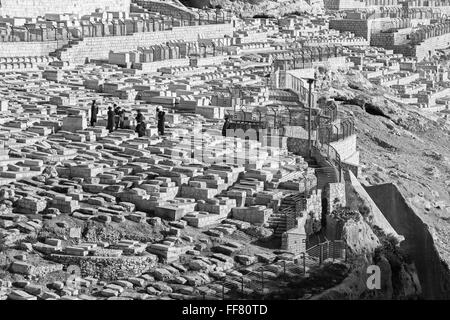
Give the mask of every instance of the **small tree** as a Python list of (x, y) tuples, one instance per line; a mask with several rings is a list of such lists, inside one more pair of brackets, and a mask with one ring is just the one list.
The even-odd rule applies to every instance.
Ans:
[(365, 218), (369, 215), (371, 210), (370, 209), (366, 204), (365, 204), (358, 206), (358, 210), (364, 218)]

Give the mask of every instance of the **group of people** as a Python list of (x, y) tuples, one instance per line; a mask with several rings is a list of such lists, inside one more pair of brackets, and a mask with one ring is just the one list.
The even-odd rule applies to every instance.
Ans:
[[(114, 111), (112, 107), (108, 107), (107, 120), (107, 128), (110, 133), (119, 128), (125, 128), (125, 110), (122, 109), (115, 104), (114, 105)], [(91, 114), (90, 123), (92, 127), (96, 127), (95, 126), (97, 122), (99, 109), (98, 105), (94, 99), (91, 106)]]
[[(119, 128), (125, 128), (125, 110), (122, 109), (115, 104), (114, 105), (114, 110), (112, 107), (108, 107), (107, 120), (107, 128), (110, 133)], [(139, 137), (144, 137), (146, 133), (147, 125), (145, 121), (145, 118), (140, 110), (138, 110), (136, 118), (135, 117), (137, 124), (135, 130), (138, 133)], [(158, 107), (157, 110), (158, 130), (158, 134), (162, 136), (164, 135), (165, 123), (165, 112), (162, 108)], [(90, 123), (92, 127), (95, 127), (99, 110), (96, 100), (93, 100), (91, 107), (91, 114)]]
[(107, 129), (108, 129), (110, 133), (120, 128), (122, 129), (124, 128), (125, 116), (125, 110), (122, 109), (115, 104), (113, 105), (114, 109), (112, 107), (108, 107), (107, 122)]
[[(136, 121), (137, 123), (135, 131), (137, 132), (139, 137), (141, 137), (145, 135), (146, 131), (146, 127), (145, 118), (141, 112), (139, 109), (136, 117)], [(165, 112), (162, 108), (158, 107), (157, 110), (158, 133), (160, 136), (164, 136), (165, 122)]]

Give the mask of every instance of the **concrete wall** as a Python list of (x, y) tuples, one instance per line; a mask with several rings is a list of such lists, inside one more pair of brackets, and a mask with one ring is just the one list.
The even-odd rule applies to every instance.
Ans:
[[(352, 172), (348, 172), (349, 178), (349, 184), (353, 189), (355, 194), (359, 199), (363, 201), (366, 206), (370, 209), (371, 225), (372, 227), (375, 226), (379, 228), (386, 235), (390, 235), (396, 238), (401, 242), (404, 238), (403, 236), (398, 234), (396, 229), (394, 229), (388, 220), (378, 206), (371, 197), (358, 180), (353, 174)], [(347, 193), (348, 198), (346, 203), (350, 203), (353, 201), (350, 197), (352, 193), (348, 192)]]
[(356, 148), (357, 142), (356, 144), (357, 138), (356, 134), (348, 137), (342, 140), (330, 143), (331, 146), (335, 148), (337, 152), (338, 152), (342, 162), (347, 162), (356, 165), (360, 164), (359, 163), (359, 153)]
[(70, 13), (84, 15), (94, 12), (98, 8), (110, 11), (125, 11), (129, 12), (131, 0), (1, 0), (0, 16), (23, 17), (35, 17), (53, 13)]
[(416, 265), (424, 296), (427, 299), (450, 299), (450, 273), (447, 265), (441, 260), (435, 247), (433, 238), (427, 227), (408, 204), (395, 185), (391, 184), (383, 184), (385, 185), (372, 186), (366, 188), (367, 192), (383, 213), (391, 225), (400, 233), (405, 236), (405, 241), (401, 242), (401, 247), (412, 257)]

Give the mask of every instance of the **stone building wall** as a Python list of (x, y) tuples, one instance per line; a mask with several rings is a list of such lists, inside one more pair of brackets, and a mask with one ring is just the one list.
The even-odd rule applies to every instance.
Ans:
[(298, 229), (293, 229), (283, 233), (282, 238), (282, 242), (281, 249), (284, 250), (291, 252), (295, 255), (298, 255), (302, 253), (306, 252), (306, 235), (304, 232), (303, 228), (296, 228)]
[(323, 195), (326, 200), (327, 198), (326, 207), (327, 205), (326, 212), (328, 214), (329, 214), (340, 205), (340, 206), (345, 207), (346, 205), (346, 201), (345, 184), (343, 183), (329, 183), (324, 190), (324, 194)]
[(322, 216), (322, 190), (313, 191), (309, 197), (297, 202), (296, 205), (295, 211), (291, 214), (287, 216), (286, 224), (287, 230), (298, 228), (304, 229), (307, 235), (320, 231), (321, 222)]
[(362, 37), (369, 41), (370, 41), (370, 31), (369, 24), (368, 20), (350, 19), (338, 19), (336, 20), (330, 20), (329, 24), (329, 28), (337, 30), (341, 32), (352, 32), (357, 37)]

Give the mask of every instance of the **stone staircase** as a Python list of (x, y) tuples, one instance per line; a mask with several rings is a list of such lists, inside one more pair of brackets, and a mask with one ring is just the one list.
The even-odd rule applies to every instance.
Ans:
[(296, 210), (296, 202), (300, 199), (304, 197), (302, 194), (293, 194), (295, 195), (290, 195), (282, 199), (278, 212), (274, 213), (269, 217), (268, 221), (269, 225), (274, 231), (274, 236), (279, 237), (285, 232), (287, 231), (287, 222), (288, 216), (294, 215)]
[(52, 52), (49, 54), (50, 56), (60, 58), (58, 59), (63, 60), (64, 54), (64, 52), (66, 52), (70, 49), (77, 45), (82, 41), (84, 40), (80, 39), (73, 39), (75, 40), (71, 40), (66, 44), (60, 48), (53, 52)]
[(325, 235), (320, 233), (316, 233), (308, 236), (307, 245), (307, 250), (318, 245), (322, 243), (324, 243), (328, 240)]
[(317, 189), (321, 189), (323, 190), (325, 186), (329, 183), (334, 183), (339, 182), (339, 179), (338, 174), (336, 169), (332, 167), (314, 167), (317, 178)]
[(274, 235), (277, 237), (281, 237), (281, 236), (286, 230), (287, 221), (287, 216), (289, 208), (284, 208), (284, 210), (280, 209), (280, 211), (276, 213), (274, 213), (270, 216), (268, 221), (269, 225), (274, 231)]
[(338, 170), (331, 166), (323, 167), (324, 166), (319, 166), (315, 160), (313, 159), (307, 159), (309, 169), (310, 168), (314, 168), (317, 179), (317, 189), (319, 189), (323, 190), (325, 186), (329, 183), (334, 183), (339, 182), (339, 175)]

